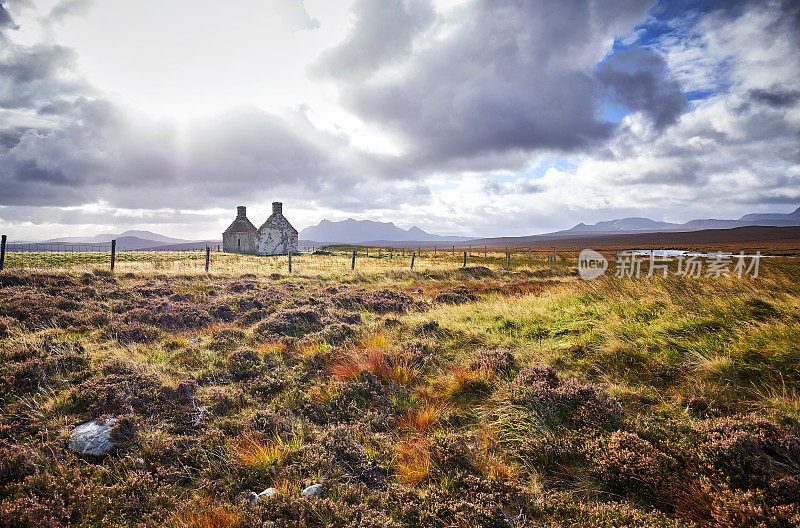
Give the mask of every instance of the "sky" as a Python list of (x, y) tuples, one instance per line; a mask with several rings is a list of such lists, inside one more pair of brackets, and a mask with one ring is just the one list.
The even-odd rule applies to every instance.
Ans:
[(259, 226), (270, 213), (272, 200), (284, 202), (284, 213), (298, 230), (323, 220), (372, 219), (449, 235), (506, 236), (542, 233), (620, 217), (639, 216), (679, 223), (695, 218), (736, 218), (752, 212), (790, 212), (800, 205), (800, 7), (798, 1), (511, 0), (107, 0), (0, 0), (0, 231), (17, 241), (145, 229), (187, 239), (218, 238), (234, 217), (236, 205), (247, 205), (250, 221)]

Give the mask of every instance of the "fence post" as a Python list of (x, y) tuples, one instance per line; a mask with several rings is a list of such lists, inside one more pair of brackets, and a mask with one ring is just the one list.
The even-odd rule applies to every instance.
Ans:
[(352, 270), (356, 269), (355, 268), (356, 254), (356, 250), (353, 250), (352, 254), (351, 269)]
[(405, 248), (402, 248), (402, 256), (404, 259), (405, 255)]
[(531, 260), (531, 249), (529, 246), (528, 255), (528, 260)]
[(434, 246), (434, 255), (438, 254), (437, 253), (437, 248), (438, 247)]
[(292, 253), (290, 248), (288, 251), (287, 249), (288, 259), (288, 272), (291, 273), (292, 273)]
[(455, 247), (453, 244), (452, 249), (452, 256), (456, 255), (455, 254)]
[(411, 262), (410, 269), (413, 270), (415, 259), (415, 255), (416, 254), (412, 253), (412, 257)]
[(466, 250), (463, 254), (463, 263), (462, 267), (466, 267), (467, 257), (467, 253)]
[(0, 271), (3, 271), (4, 267), (5, 253), (6, 251), (7, 235), (3, 234), (0, 238)]
[(469, 253), (470, 258), (471, 256), (471, 245), (469, 245), (468, 247)]
[(510, 255), (508, 246), (506, 246), (506, 253), (507, 267), (510, 268)]
[(114, 271), (115, 264), (116, 250), (116, 239), (112, 239), (111, 244), (111, 263), (110, 267), (111, 271)]
[(487, 258), (487, 247), (485, 244), (484, 249), (484, 258)]
[(209, 272), (210, 262), (210, 246), (207, 245), (206, 248), (205, 270), (206, 274), (207, 273)]

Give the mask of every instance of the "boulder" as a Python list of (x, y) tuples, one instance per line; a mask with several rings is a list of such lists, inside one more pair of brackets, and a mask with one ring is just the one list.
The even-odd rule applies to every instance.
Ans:
[(258, 494), (259, 499), (262, 499), (270, 497), (278, 493), (278, 491), (276, 488), (270, 487)]
[(72, 430), (69, 443), (69, 448), (78, 453), (98, 456), (103, 455), (109, 452), (115, 447), (116, 443), (111, 437), (112, 430), (118, 421), (113, 418), (108, 419), (98, 419), (83, 423), (77, 426)]
[(237, 501), (246, 505), (252, 506), (256, 505), (259, 499), (259, 495), (252, 491), (246, 491), (241, 493), (237, 497)]
[(303, 496), (307, 498), (317, 498), (322, 496), (323, 486), (321, 483), (319, 483), (306, 487), (302, 492)]

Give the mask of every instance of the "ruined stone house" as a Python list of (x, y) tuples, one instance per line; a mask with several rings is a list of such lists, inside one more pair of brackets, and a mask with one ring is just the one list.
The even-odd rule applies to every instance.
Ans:
[(283, 215), (281, 202), (272, 202), (272, 214), (258, 230), (246, 217), (246, 206), (237, 206), (237, 218), (223, 233), (223, 248), (224, 252), (263, 255), (285, 255), (289, 252), (297, 255), (298, 232)]

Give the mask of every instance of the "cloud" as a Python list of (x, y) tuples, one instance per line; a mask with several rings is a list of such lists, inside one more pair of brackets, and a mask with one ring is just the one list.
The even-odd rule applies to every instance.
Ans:
[[(575, 150), (609, 138), (614, 126), (598, 117), (599, 100), (592, 69), (610, 47), (614, 37), (629, 32), (649, 8), (651, 2), (608, 2), (578, 1), (561, 3), (508, 0), (497, 1), (479, 0), (447, 13), (438, 13), (432, 21), (430, 2), (357, 2), (352, 36), (323, 57), (317, 67), (339, 82), (343, 104), (362, 119), (392, 135), (403, 145), (415, 166), (428, 169), (454, 168), (468, 160), (495, 160), (495, 166), (521, 161), (520, 153), (546, 149)], [(383, 40), (387, 19), (398, 23), (384, 45)]]
[(608, 89), (611, 100), (623, 105), (633, 111), (642, 111), (652, 118), (656, 129), (661, 130), (666, 126), (674, 124), (687, 106), (686, 99), (679, 83), (671, 79), (666, 62), (662, 56), (656, 52), (637, 46), (618, 51), (598, 67), (596, 75), (600, 82)]
[(298, 29), (314, 30), (320, 28), (320, 23), (317, 19), (310, 16), (304, 4), (304, 0), (277, 0), (277, 4), (275, 8), (282, 11), (292, 27)]
[(292, 189), (292, 195), (335, 193), (346, 189), (358, 180), (354, 171), (361, 165), (358, 156), (349, 151), (347, 139), (316, 130), (300, 110), (279, 116), (251, 107), (235, 109), (208, 121), (198, 121), (183, 129), (130, 113), (106, 100), (81, 98), (75, 102), (64, 125), (48, 131), (26, 131), (15, 146), (0, 154), (0, 184), (12, 188), (13, 192), (0, 197), (0, 205), (76, 205), (103, 200), (120, 207), (172, 207), (183, 208), (224, 206), (242, 198), (265, 199), (278, 188)]
[(375, 72), (398, 60), (406, 59), (410, 53), (414, 39), (434, 23), (436, 14), (430, 0), (358, 0), (353, 8), (353, 29), (342, 43), (322, 55), (312, 69), (317, 75), (328, 76), (338, 79), (358, 80)]
[(782, 108), (795, 106), (800, 100), (800, 90), (786, 90), (778, 88), (773, 90), (763, 89), (757, 89), (749, 90), (748, 94), (751, 100), (760, 103), (765, 104), (773, 108)]
[[(298, 219), (356, 216), (415, 223), (428, 230), (466, 234), (526, 234), (619, 216), (651, 216), (678, 221), (700, 216), (737, 216), (760, 207), (800, 202), (800, 67), (797, 8), (790, 2), (755, 2), (728, 9), (719, 3), (706, 10), (680, 10), (655, 23), (649, 2), (471, 0), (440, 11), (427, 0), (356, 1), (349, 35), (313, 63), (312, 74), (338, 88), (341, 103), (358, 119), (357, 134), (384, 133), (401, 153), (387, 155), (364, 152), (354, 147), (348, 126), (319, 126), (308, 107), (267, 111), (246, 104), (184, 125), (149, 117), (97, 90), (81, 74), (74, 51), (48, 42), (22, 46), (8, 37), (15, 24), (0, 2), (0, 188), (0, 218), (22, 225), (102, 223), (110, 210), (125, 225), (189, 225), (217, 233), (213, 213), (244, 201), (252, 209), (278, 198), (299, 208)], [(275, 5), (295, 29), (312, 29), (317, 25), (300, 0), (275, 0)], [(629, 113), (612, 124), (601, 117), (606, 101), (624, 106)], [(569, 167), (532, 169), (542, 160), (563, 159), (568, 152)], [(100, 214), (83, 206), (100, 203), (105, 207)], [(653, 39), (651, 24), (664, 34)]]
[(61, 22), (66, 18), (70, 16), (80, 16), (87, 13), (94, 3), (94, 0), (60, 0), (50, 11), (46, 18), (48, 23), (57, 23)]
[(2, 2), (0, 2), (0, 29), (8, 28), (13, 27), (13, 21), (10, 15), (4, 6)]

